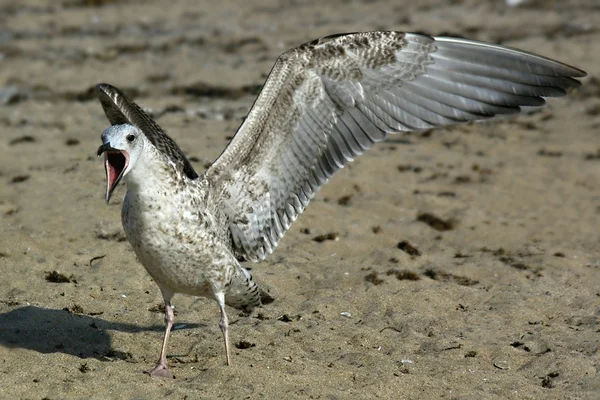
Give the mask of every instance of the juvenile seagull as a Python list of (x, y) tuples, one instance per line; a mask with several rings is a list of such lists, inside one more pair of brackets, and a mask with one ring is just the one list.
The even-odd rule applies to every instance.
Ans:
[(338, 170), (391, 133), (427, 129), (518, 112), (521, 106), (542, 106), (546, 97), (559, 97), (581, 84), (574, 78), (586, 76), (583, 71), (538, 55), (496, 45), (468, 40), (389, 31), (333, 35), (318, 39), (285, 52), (279, 57), (247, 117), (226, 149), (204, 174), (198, 175), (175, 142), (137, 105), (117, 89), (107, 84), (98, 84), (97, 92), (105, 113), (112, 126), (104, 131), (98, 155), (103, 154), (107, 178), (106, 202), (121, 179), (125, 179), (127, 190), (122, 210), (122, 222), (126, 235), (141, 263), (159, 286), (165, 301), (166, 329), (159, 359), (150, 375), (171, 377), (166, 360), (167, 343), (174, 319), (171, 301), (175, 293), (215, 298), (220, 309), (227, 364), (231, 362), (226, 304), (238, 308), (251, 308), (273, 299), (255, 285), (249, 272), (239, 264), (243, 261), (259, 261), (271, 254), (290, 225), (304, 209), (322, 184)]

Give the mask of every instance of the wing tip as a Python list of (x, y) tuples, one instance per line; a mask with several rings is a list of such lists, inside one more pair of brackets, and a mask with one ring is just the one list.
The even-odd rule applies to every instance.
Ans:
[(109, 95), (110, 92), (118, 92), (117, 88), (107, 83), (102, 82), (95, 85), (95, 89), (96, 93), (98, 96), (105, 95)]
[(461, 48), (466, 49), (471, 46), (482, 48), (487, 48), (490, 53), (502, 54), (514, 57), (515, 60), (528, 58), (532, 60), (537, 60), (537, 64), (545, 69), (540, 75), (568, 78), (582, 78), (587, 76), (587, 72), (581, 69), (554, 59), (513, 47), (474, 40), (463, 38), (444, 36), (433, 36), (435, 42), (442, 44), (451, 50), (452, 48), (459, 49)]
[[(571, 66), (567, 64), (561, 63), (565, 67), (569, 68), (570, 72), (569, 76), (573, 78), (582, 78), (588, 76), (587, 72), (583, 70), (576, 67)], [(582, 83), (578, 81), (576, 81), (580, 84)]]
[(119, 89), (107, 83), (100, 83), (95, 86), (95, 92), (98, 99), (99, 100), (106, 117), (112, 125), (127, 123), (132, 123), (130, 119), (123, 110), (123, 104), (119, 104), (118, 98), (126, 98)]

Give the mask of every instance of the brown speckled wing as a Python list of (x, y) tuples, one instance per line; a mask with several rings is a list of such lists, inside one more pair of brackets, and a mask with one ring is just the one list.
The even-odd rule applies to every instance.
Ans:
[(112, 125), (123, 124), (130, 124), (135, 126), (140, 129), (154, 146), (169, 159), (190, 179), (195, 179), (199, 177), (183, 153), (174, 141), (134, 102), (128, 98), (117, 88), (105, 83), (101, 83), (96, 86), (96, 92), (103, 108), (107, 118)]
[(337, 170), (391, 133), (425, 129), (518, 112), (521, 106), (539, 106), (544, 104), (544, 97), (562, 96), (571, 88), (579, 86), (580, 82), (572, 78), (586, 75), (583, 71), (540, 56), (499, 46), (473, 41), (396, 32), (367, 32), (322, 38), (288, 51), (279, 58), (248, 116), (227, 148), (206, 173), (212, 189), (214, 212), (225, 225), (235, 253), (240, 259), (261, 260), (272, 252), (290, 225), (304, 209), (319, 188)]

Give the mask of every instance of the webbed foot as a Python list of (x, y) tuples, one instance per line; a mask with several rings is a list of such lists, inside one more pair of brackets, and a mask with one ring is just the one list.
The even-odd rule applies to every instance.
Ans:
[(143, 372), (149, 374), (150, 376), (154, 376), (164, 378), (174, 379), (175, 377), (170, 371), (167, 367), (166, 363), (160, 363), (159, 361), (153, 369), (145, 371)]

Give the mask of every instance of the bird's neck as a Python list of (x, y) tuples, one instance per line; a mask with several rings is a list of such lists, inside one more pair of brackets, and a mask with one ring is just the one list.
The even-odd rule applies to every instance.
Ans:
[(124, 179), (127, 185), (128, 191), (136, 194), (142, 200), (154, 200), (158, 196), (164, 199), (175, 195), (185, 184), (185, 178), (181, 172), (177, 171), (176, 167), (154, 149), (152, 149), (138, 159), (134, 167)]

